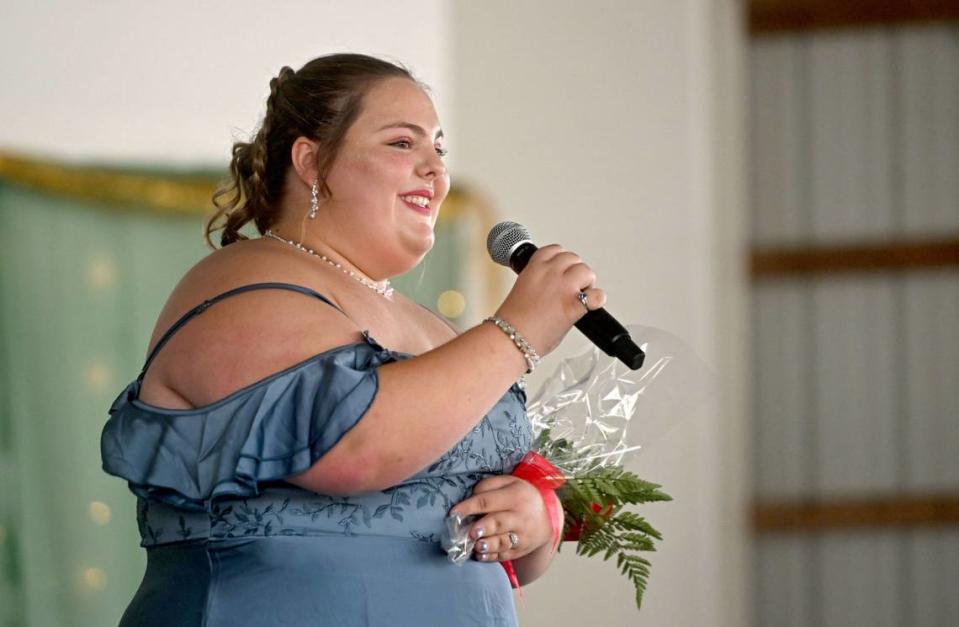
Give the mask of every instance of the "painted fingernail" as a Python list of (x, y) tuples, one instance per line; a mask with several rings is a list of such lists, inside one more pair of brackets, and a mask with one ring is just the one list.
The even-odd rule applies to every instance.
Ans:
[(479, 549), (481, 553), (484, 553), (488, 551), (488, 543), (485, 541), (483, 541), (479, 543)]
[(474, 531), (474, 537), (477, 539), (483, 537), (484, 533), (484, 529), (480, 527), (481, 528), (476, 528)]
[(481, 561), (485, 561), (489, 559), (489, 555), (485, 554), (482, 554), (478, 556)]

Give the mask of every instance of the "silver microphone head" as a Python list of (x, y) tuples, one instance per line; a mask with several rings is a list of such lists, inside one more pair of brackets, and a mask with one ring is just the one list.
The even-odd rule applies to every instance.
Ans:
[(497, 223), (490, 231), (487, 240), (487, 248), (490, 255), (496, 263), (509, 267), (511, 255), (519, 245), (528, 242), (532, 242), (531, 235), (525, 227), (517, 223), (509, 221)]

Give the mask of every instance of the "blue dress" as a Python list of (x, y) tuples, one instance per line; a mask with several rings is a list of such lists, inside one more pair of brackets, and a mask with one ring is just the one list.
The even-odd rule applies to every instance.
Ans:
[(363, 416), (377, 395), (379, 365), (412, 357), (383, 347), (364, 331), (363, 341), (326, 351), (256, 382), (212, 404), (187, 410), (157, 408), (138, 400), (143, 374), (161, 347), (187, 321), (221, 299), (253, 289), (287, 289), (307, 294), (335, 307), (320, 294), (298, 285), (264, 282), (235, 289), (199, 304), (169, 329), (151, 353), (140, 375), (115, 399), (100, 440), (104, 471), (125, 479), (138, 498), (137, 519), (148, 562), (143, 581), (123, 617), (121, 626), (239, 627), (306, 626), (516, 626), (511, 588), (501, 565), (470, 560), (463, 566), (451, 564), (438, 544), (448, 509), (469, 495), (476, 482), (493, 474), (509, 473), (531, 445), (531, 433), (525, 410), (525, 393), (515, 384), (460, 442), (424, 470), (387, 490), (339, 497), (313, 493), (284, 482), (283, 478), (306, 470), (327, 451)]

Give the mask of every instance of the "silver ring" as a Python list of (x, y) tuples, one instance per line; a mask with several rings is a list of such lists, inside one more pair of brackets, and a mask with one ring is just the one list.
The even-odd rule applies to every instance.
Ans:
[(508, 535), (510, 542), (510, 548), (516, 548), (519, 543), (519, 539), (518, 535), (514, 532), (510, 531)]
[(590, 310), (588, 302), (588, 298), (585, 292), (581, 291), (578, 294), (578, 298), (579, 300), (587, 311), (591, 311)]

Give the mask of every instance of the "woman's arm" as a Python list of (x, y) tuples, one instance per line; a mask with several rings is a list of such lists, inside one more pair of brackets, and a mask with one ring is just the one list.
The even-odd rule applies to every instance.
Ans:
[(305, 472), (286, 478), (289, 482), (315, 492), (336, 495), (381, 490), (401, 482), (436, 460), (466, 435), (526, 370), (526, 360), (505, 334), (492, 324), (482, 324), (439, 347), (420, 356), (379, 367), (379, 390), (368, 412), (333, 448)]
[[(369, 410), (341, 440), (308, 470), (287, 480), (306, 489), (333, 495), (381, 490), (401, 482), (435, 461), (467, 434), (527, 369), (526, 360), (508, 336), (493, 324), (485, 323), (473, 328), (445, 344), (418, 357), (384, 365), (379, 370), (379, 391)], [(577, 296), (579, 290), (592, 286), (596, 276), (576, 255), (552, 244), (536, 251), (496, 315), (512, 324), (542, 356), (556, 347), (574, 323), (586, 313)], [(598, 307), (606, 301), (603, 290), (590, 288), (590, 300)]]

